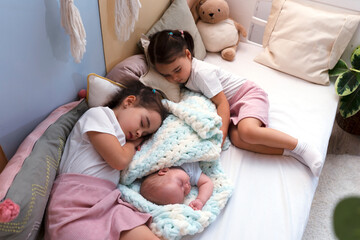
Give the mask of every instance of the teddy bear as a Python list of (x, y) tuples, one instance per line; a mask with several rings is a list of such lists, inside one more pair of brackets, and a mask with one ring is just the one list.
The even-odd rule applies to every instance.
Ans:
[(224, 0), (199, 0), (191, 7), (191, 11), (196, 22), (197, 27), (207, 51), (212, 52), (221, 52), (222, 58), (228, 61), (232, 61), (235, 57), (237, 46), (240, 41), (240, 35), (246, 38), (247, 34), (246, 29), (239, 23), (229, 17), (229, 12), (230, 12), (228, 3)]

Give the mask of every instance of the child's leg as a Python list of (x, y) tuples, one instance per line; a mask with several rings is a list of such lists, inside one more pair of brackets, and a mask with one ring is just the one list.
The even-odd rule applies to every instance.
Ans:
[[(297, 139), (292, 137), (289, 135), (277, 130), (269, 128), (262, 127), (263, 123), (259, 120), (255, 118), (249, 118), (251, 117), (242, 119), (237, 125), (236, 128), (238, 134), (238, 138), (244, 142), (253, 145), (261, 145), (269, 147), (269, 152), (261, 152), (259, 153), (274, 154), (282, 154), (284, 149), (294, 149), (297, 143)], [(259, 152), (258, 150), (254, 152)], [(230, 125), (234, 126), (233, 124)]]
[(229, 135), (232, 142), (237, 147), (247, 150), (260, 153), (269, 154), (282, 154), (292, 156), (309, 167), (315, 176), (319, 176), (322, 165), (322, 156), (315, 148), (308, 144), (300, 141), (297, 139), (283, 132), (270, 128), (262, 127), (262, 122), (255, 118), (244, 118), (235, 126), (231, 123), (229, 130)]
[(279, 148), (276, 148), (258, 144), (253, 144), (243, 141), (236, 126), (231, 123), (229, 127), (229, 137), (233, 145), (234, 145), (239, 148), (254, 152), (265, 154), (275, 155), (279, 155), (283, 154), (283, 149)]
[(150, 240), (159, 240), (159, 238), (145, 225), (141, 225), (132, 229), (121, 233), (120, 240), (131, 240), (135, 239)]

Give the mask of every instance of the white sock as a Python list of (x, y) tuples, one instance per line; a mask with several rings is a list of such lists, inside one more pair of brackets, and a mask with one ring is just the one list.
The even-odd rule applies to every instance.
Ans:
[(292, 150), (284, 149), (283, 155), (290, 156), (294, 157), (295, 158), (304, 164), (309, 167), (313, 174), (317, 177), (319, 177), (322, 167), (323, 163), (322, 160), (322, 156), (321, 154), (316, 148), (309, 144), (305, 142), (298, 140), (298, 143), (296, 147)]

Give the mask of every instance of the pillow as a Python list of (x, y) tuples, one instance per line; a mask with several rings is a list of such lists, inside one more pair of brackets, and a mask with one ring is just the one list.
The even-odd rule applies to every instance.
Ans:
[(125, 85), (120, 84), (104, 77), (98, 75), (94, 73), (90, 73), (87, 78), (87, 92), (86, 99), (88, 103), (89, 107), (103, 106), (105, 104), (110, 101), (111, 97)]
[[(73, 126), (80, 117), (88, 108), (85, 101), (68, 103), (53, 112), (31, 132), (20, 146), (3, 171), (0, 176), (2, 180), (0, 186), (1, 200), (8, 199), (20, 206), (20, 211), (18, 216), (10, 222), (0, 223), (0, 239), (35, 239), (41, 235), (40, 228), (51, 189), (65, 144), (65, 142)], [(9, 184), (7, 179), (11, 179)]]
[(158, 20), (146, 34), (147, 37), (159, 31), (170, 29), (185, 30), (189, 32), (192, 36), (194, 40), (194, 57), (201, 60), (205, 58), (206, 54), (206, 50), (200, 35), (197, 28), (189, 7), (186, 0), (174, 0), (167, 10), (165, 12), (162, 17)]
[(138, 81), (140, 77), (146, 73), (148, 69), (148, 67), (144, 54), (136, 54), (125, 59), (112, 68), (108, 74), (105, 77), (126, 86), (129, 80), (130, 81)]
[(180, 101), (180, 86), (177, 84), (169, 82), (152, 67), (150, 67), (148, 72), (144, 75), (140, 77), (140, 81), (145, 85), (160, 91), (164, 97), (176, 103)]
[[(147, 62), (144, 54), (138, 54), (129, 57), (119, 63), (107, 74), (105, 78), (97, 76), (111, 82), (111, 80), (122, 85), (126, 86), (129, 81), (141, 81), (145, 85), (160, 91), (164, 97), (174, 102), (180, 102), (180, 87), (176, 84), (168, 81), (154, 69), (147, 66), (151, 66)], [(149, 43), (147, 39), (146, 50)], [(93, 106), (93, 103), (88, 103), (92, 106)]]
[(264, 32), (263, 43), (264, 51), (254, 58), (256, 62), (311, 82), (323, 85), (328, 85), (329, 81), (328, 70), (333, 68), (341, 56), (352, 37), (358, 25), (360, 18), (358, 13), (357, 13), (304, 0), (273, 0), (271, 12)]

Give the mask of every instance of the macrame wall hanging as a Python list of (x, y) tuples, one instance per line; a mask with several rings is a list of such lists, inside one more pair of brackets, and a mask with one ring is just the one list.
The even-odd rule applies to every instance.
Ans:
[[(60, 0), (61, 24), (67, 33), (70, 37), (71, 53), (76, 63), (80, 63), (86, 50), (86, 33), (82, 21), (78, 8), (74, 4), (74, 0)], [(115, 32), (118, 39), (122, 41), (127, 41), (129, 38), (131, 33), (134, 31), (135, 23), (138, 19), (139, 14), (139, 10), (141, 6), (140, 0), (115, 0)]]
[(141, 4), (139, 0), (116, 0), (115, 3), (115, 31), (118, 39), (122, 41), (127, 41), (129, 38), (131, 33), (134, 31), (135, 23), (138, 19), (139, 13), (139, 9), (141, 8)]
[(70, 43), (71, 53), (76, 63), (80, 63), (86, 50), (86, 33), (82, 21), (80, 14), (77, 8), (74, 4), (74, 0), (60, 0), (61, 21), (61, 25), (62, 25), (66, 32), (70, 37)]

